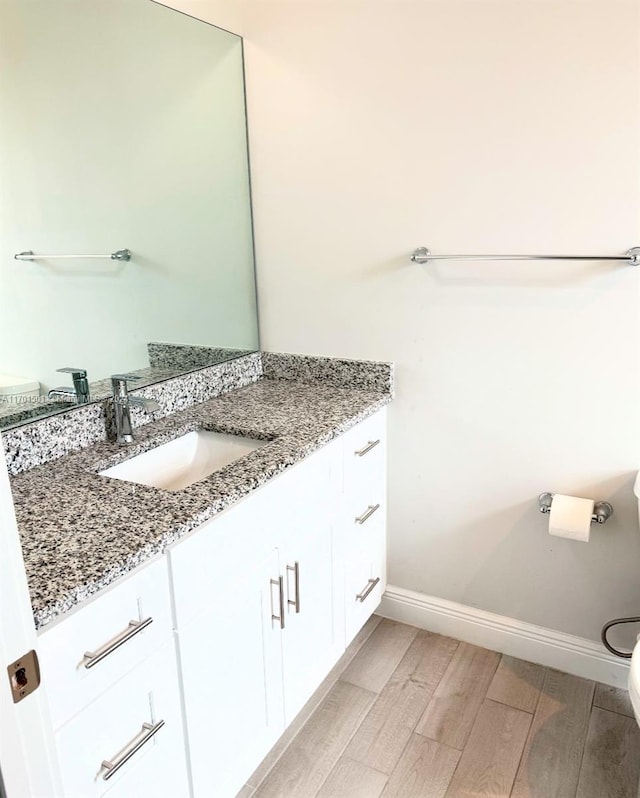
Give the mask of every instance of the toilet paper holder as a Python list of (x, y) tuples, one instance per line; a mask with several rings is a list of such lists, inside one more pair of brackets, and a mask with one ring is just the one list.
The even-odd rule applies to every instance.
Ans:
[[(594, 511), (592, 517), (592, 523), (604, 524), (613, 514), (613, 508), (611, 504), (605, 501), (599, 501), (594, 503)], [(538, 499), (540, 512), (545, 514), (550, 512), (553, 499), (553, 493), (546, 492), (539, 495)]]

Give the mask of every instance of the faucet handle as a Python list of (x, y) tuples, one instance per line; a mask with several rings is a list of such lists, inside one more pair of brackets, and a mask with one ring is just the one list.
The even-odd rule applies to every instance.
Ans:
[(87, 378), (87, 372), (85, 369), (73, 367), (64, 367), (57, 369), (57, 372), (62, 373), (67, 373), (72, 375), (73, 382), (74, 386), (73, 391), (75, 393), (77, 404), (84, 404), (90, 402), (90, 387)]
[(135, 381), (140, 379), (140, 377), (132, 374), (125, 373), (123, 374), (116, 374), (111, 376), (112, 390), (114, 399), (120, 401), (128, 401), (128, 387), (127, 385), (128, 381)]
[(86, 378), (88, 372), (84, 369), (72, 367), (64, 367), (56, 370), (59, 373), (67, 373), (71, 374), (75, 377), (82, 378)]

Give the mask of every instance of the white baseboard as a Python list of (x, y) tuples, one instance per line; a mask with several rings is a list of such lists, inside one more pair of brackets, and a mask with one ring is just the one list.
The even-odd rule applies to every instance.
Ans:
[(534, 625), (442, 599), (389, 585), (376, 612), (383, 617), (402, 622), (509, 655), (613, 686), (626, 689), (629, 663), (606, 652), (602, 646), (594, 641)]

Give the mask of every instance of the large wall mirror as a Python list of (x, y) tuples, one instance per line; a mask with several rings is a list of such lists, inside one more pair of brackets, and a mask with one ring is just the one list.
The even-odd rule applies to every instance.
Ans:
[[(147, 383), (256, 349), (258, 340), (246, 126), (242, 42), (239, 37), (150, 0), (0, 0), (0, 428), (73, 407), (73, 395), (46, 396), (51, 389), (73, 385), (70, 375), (57, 373), (58, 368), (73, 367), (87, 370), (91, 400), (106, 396), (111, 373), (136, 372)], [(130, 260), (109, 256), (129, 249)], [(45, 257), (100, 254), (108, 257)]]

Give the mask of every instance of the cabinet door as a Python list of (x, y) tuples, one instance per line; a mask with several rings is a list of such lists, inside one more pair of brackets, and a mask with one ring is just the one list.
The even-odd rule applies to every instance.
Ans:
[(281, 507), (278, 516), (281, 539), (279, 551), (280, 566), (285, 586), (285, 625), (282, 633), (285, 712), (286, 724), (290, 723), (344, 651), (344, 625), (342, 603), (336, 600), (333, 535), (334, 516), (338, 495), (331, 482), (332, 460), (340, 459), (341, 447), (332, 444), (313, 456), (298, 473), (293, 472), (286, 509)]
[(237, 579), (227, 582), (222, 595), (217, 594), (214, 604), (176, 633), (182, 673), (183, 693), (194, 794), (195, 798), (233, 798), (284, 730), (281, 658), (281, 624), (271, 616), (280, 616), (280, 597), (278, 559), (275, 550), (265, 559), (237, 571)]
[[(198, 528), (185, 539), (179, 541), (169, 549), (170, 572), (174, 603), (175, 628), (182, 630), (207, 607), (217, 606), (219, 597), (224, 597), (229, 583), (236, 582), (246, 563), (258, 563), (268, 556), (278, 546), (268, 522), (268, 513), (263, 508), (272, 506), (270, 495), (273, 489), (271, 485), (266, 485)], [(221, 598), (220, 603), (221, 613), (229, 610), (225, 601)]]
[(314, 518), (305, 519), (297, 540), (291, 539), (280, 555), (285, 584), (285, 627), (282, 632), (283, 664), (286, 724), (290, 723), (344, 651), (344, 636), (335, 617), (337, 608), (334, 601), (331, 527), (326, 523), (322, 513), (318, 512)]

